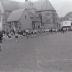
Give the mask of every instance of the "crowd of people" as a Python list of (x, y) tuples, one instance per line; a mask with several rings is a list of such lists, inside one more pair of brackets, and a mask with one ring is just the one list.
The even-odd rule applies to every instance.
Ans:
[(41, 31), (37, 30), (27, 31), (23, 30), (25, 31), (20, 31), (16, 32), (13, 30), (10, 32), (0, 31), (0, 52), (1, 50), (3, 39), (10, 39), (14, 38), (18, 39), (20, 37), (26, 37), (27, 39), (31, 37), (32, 35), (32, 37), (36, 36), (37, 37), (43, 33), (48, 33), (46, 32), (50, 33), (55, 32), (59, 32), (63, 33), (67, 31), (62, 29), (57, 30), (59, 29), (49, 29), (51, 30), (47, 29), (49, 30), (41, 30), (43, 31), (39, 30)]
[(63, 33), (67, 31), (68, 30), (60, 29), (43, 29), (41, 30), (25, 30), (16, 32), (13, 30), (9, 32), (1, 31), (1, 33), (3, 36), (1, 37), (6, 38), (10, 38), (8, 39), (14, 38), (18, 38), (22, 36), (23, 37), (25, 37), (30, 38), (28, 37), (33, 36), (37, 35), (35, 36), (40, 35), (43, 33), (49, 32), (47, 33), (51, 32), (49, 33), (56, 32), (62, 32)]

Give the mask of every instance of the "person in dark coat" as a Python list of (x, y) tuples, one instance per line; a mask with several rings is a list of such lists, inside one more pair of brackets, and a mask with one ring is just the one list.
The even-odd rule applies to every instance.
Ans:
[(3, 35), (2, 31), (0, 31), (0, 52), (2, 49), (2, 47)]

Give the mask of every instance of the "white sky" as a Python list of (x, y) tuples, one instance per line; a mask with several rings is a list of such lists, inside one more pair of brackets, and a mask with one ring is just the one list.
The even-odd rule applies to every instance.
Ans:
[[(59, 16), (65, 16), (65, 14), (71, 11), (72, 11), (72, 0), (49, 0), (52, 4), (56, 10)], [(14, 0), (12, 1), (24, 2), (26, 0)], [(32, 1), (39, 1), (37, 0), (29, 0)]]
[[(12, 1), (24, 2), (26, 0), (14, 0)], [(28, 0), (31, 1), (39, 1), (37, 0)]]

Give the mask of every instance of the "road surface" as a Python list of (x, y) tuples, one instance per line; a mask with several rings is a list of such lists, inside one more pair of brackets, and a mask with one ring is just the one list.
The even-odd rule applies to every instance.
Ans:
[(10, 71), (8, 72), (72, 72), (72, 32), (65, 32), (67, 33), (62, 34), (64, 33), (55, 33), (43, 36), (37, 38), (33, 38), (25, 39), (27, 38), (19, 39), (16, 41), (16, 39), (8, 40), (4, 41), (3, 44), (2, 52), (0, 52), (0, 71), (2, 72), (2, 71), (6, 72)]

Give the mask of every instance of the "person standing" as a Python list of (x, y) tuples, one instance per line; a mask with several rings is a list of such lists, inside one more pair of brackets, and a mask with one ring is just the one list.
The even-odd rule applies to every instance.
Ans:
[(2, 51), (2, 46), (3, 38), (3, 34), (1, 30), (0, 33), (0, 51)]

